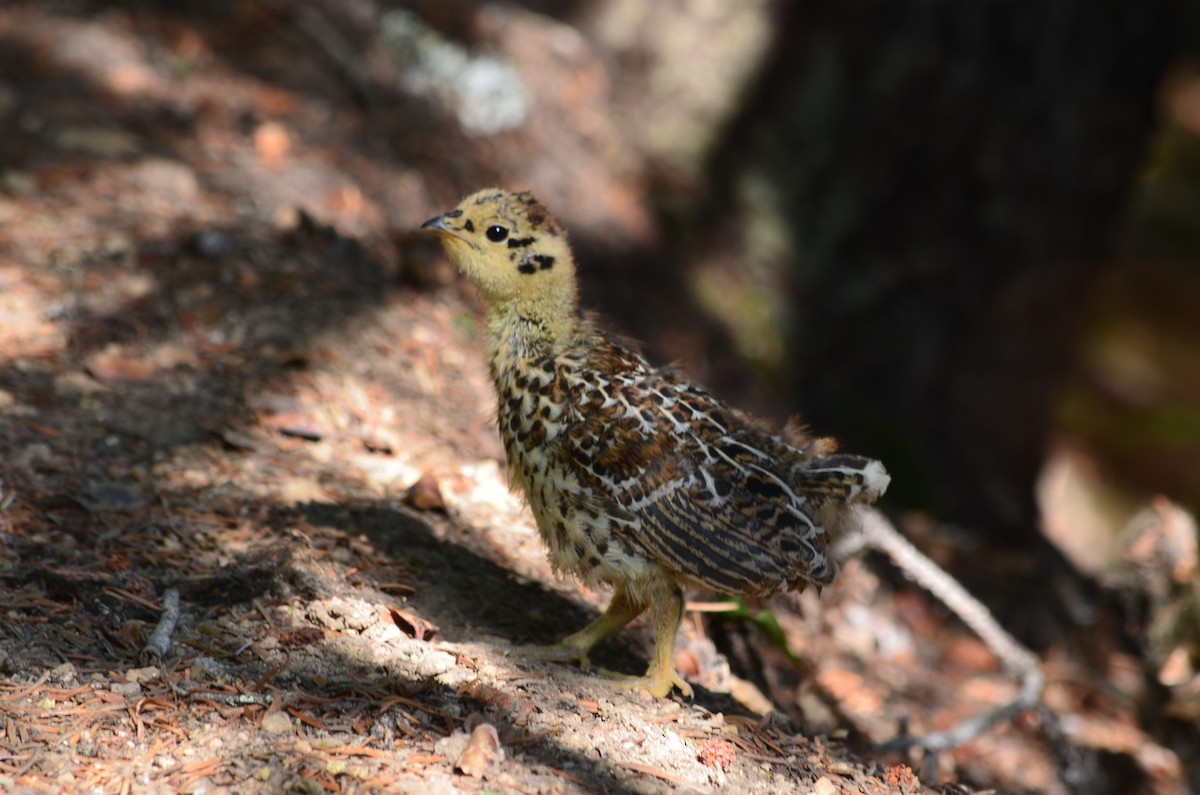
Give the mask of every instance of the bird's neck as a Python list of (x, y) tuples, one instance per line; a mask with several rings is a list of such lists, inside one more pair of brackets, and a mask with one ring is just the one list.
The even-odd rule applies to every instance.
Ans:
[(525, 303), (514, 301), (501, 306), (488, 306), (486, 312), (488, 358), (492, 365), (494, 376), (503, 372), (525, 360), (552, 353), (573, 339), (580, 322), (573, 293), (556, 302), (541, 300)]

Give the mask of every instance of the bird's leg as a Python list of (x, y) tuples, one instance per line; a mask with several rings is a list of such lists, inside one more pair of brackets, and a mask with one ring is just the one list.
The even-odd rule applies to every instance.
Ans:
[(588, 664), (590, 651), (605, 638), (622, 628), (641, 613), (646, 607), (645, 603), (634, 600), (623, 586), (618, 586), (608, 607), (602, 615), (584, 628), (551, 646), (533, 647), (519, 647), (507, 650), (505, 654), (530, 657), (555, 662), (577, 662), (583, 670)]
[(618, 688), (645, 689), (654, 697), (659, 698), (667, 696), (673, 688), (678, 688), (685, 697), (692, 697), (692, 687), (678, 673), (674, 664), (674, 643), (683, 612), (684, 603), (682, 590), (672, 585), (667, 592), (659, 595), (651, 601), (651, 621), (655, 639), (652, 661), (645, 675), (641, 677), (631, 677), (603, 672), (605, 676), (604, 683)]

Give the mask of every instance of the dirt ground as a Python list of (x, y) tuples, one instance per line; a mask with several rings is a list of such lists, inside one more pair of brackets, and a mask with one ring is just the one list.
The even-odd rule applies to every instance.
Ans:
[[(1067, 792), (1091, 780), (1094, 792), (1187, 793), (1188, 764), (1138, 713), (1147, 685), (1138, 655), (1101, 632), (1041, 648), (1058, 735), (1030, 713), (951, 753), (879, 754), (873, 743), (940, 728), (1008, 701), (1017, 688), (981, 643), (929, 598), (873, 559), (851, 560), (833, 588), (768, 604), (780, 639), (693, 605), (676, 654), (697, 695), (658, 701), (609, 689), (578, 671), (504, 655), (514, 645), (554, 641), (602, 610), (605, 597), (553, 578), (525, 507), (504, 485), (474, 299), (412, 228), (474, 186), (514, 177), (507, 158), (529, 155), (530, 135), (473, 142), (450, 132), (428, 101), (350, 67), (310, 18), (264, 2), (174, 16), (137, 3), (122, 11), (68, 2), (6, 5), (0, 21), (0, 792), (268, 792), (770, 793)], [(566, 102), (561, 135), (543, 129), (543, 143), (571, 156), (572, 175), (540, 165), (549, 195), (594, 253), (611, 229), (635, 241), (652, 238), (610, 125), (591, 105), (602, 67), (559, 25), (528, 11), (488, 11), (475, 35), (556, 44), (519, 50), (559, 61), (533, 100)], [(646, 665), (650, 629), (638, 622), (604, 648), (599, 664), (634, 673)], [(686, 355), (709, 343), (673, 327), (689, 310), (665, 309), (655, 349)], [(145, 652), (174, 589), (180, 617), (164, 655)], [(979, 553), (912, 521), (907, 529), (945, 559)], [(539, 75), (538, 59), (512, 57), (523, 74)], [(569, 180), (587, 181), (593, 192), (583, 201)]]

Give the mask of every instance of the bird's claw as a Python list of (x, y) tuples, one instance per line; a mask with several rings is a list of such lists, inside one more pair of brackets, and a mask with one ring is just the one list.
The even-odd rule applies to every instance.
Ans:
[(599, 686), (627, 690), (643, 689), (655, 698), (664, 698), (677, 688), (685, 698), (692, 698), (694, 689), (674, 669), (653, 673), (648, 672), (645, 676), (630, 676), (626, 674), (600, 669), (595, 676), (584, 677), (586, 681)]
[[(650, 671), (645, 676), (633, 676), (598, 668), (593, 675), (584, 676), (584, 681), (598, 686), (626, 690), (643, 689), (656, 698), (664, 698), (677, 688), (684, 697), (691, 698), (694, 690), (673, 667)], [(548, 646), (514, 646), (503, 649), (506, 656), (558, 663), (578, 663), (580, 671), (586, 671), (590, 665), (587, 651), (569, 643), (559, 643)]]
[(514, 646), (504, 649), (505, 656), (538, 660), (547, 662), (568, 663), (578, 663), (580, 670), (586, 670), (589, 664), (589, 659), (587, 651), (571, 644), (559, 643), (554, 645), (544, 646)]

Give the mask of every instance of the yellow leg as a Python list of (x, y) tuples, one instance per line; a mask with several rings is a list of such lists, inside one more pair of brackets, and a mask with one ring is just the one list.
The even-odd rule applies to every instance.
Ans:
[(681, 622), (684, 608), (684, 600), (682, 591), (676, 587), (666, 599), (655, 602), (652, 609), (652, 621), (655, 637), (655, 646), (653, 659), (646, 676), (652, 686), (647, 688), (654, 697), (664, 697), (676, 686), (684, 696), (690, 698), (693, 694), (692, 688), (679, 674), (674, 665), (674, 648), (677, 632)]
[[(651, 663), (645, 676), (635, 677), (601, 670), (597, 682), (609, 686), (624, 689), (646, 689), (653, 697), (660, 698), (667, 696), (673, 688), (678, 688), (685, 697), (692, 697), (692, 688), (678, 673), (674, 665), (674, 643), (683, 612), (683, 595), (679, 588), (671, 586), (651, 600), (650, 606), (655, 645)], [(509, 649), (507, 653), (511, 655), (527, 656), (553, 662), (577, 662), (582, 669), (586, 668), (590, 651), (603, 640), (626, 625), (645, 609), (645, 604), (632, 600), (624, 588), (618, 587), (606, 611), (592, 623), (553, 646)]]
[(521, 647), (507, 650), (507, 655), (524, 656), (555, 662), (577, 662), (582, 670), (587, 667), (590, 651), (608, 636), (619, 630), (644, 611), (646, 605), (632, 600), (624, 587), (618, 587), (608, 607), (601, 616), (581, 630), (567, 637), (558, 643), (547, 647)]
[(692, 688), (678, 673), (674, 665), (674, 642), (682, 616), (684, 602), (682, 592), (677, 588), (671, 587), (651, 601), (651, 622), (656, 640), (651, 663), (645, 675), (641, 677), (634, 677), (602, 671), (603, 679), (597, 680), (604, 684), (623, 689), (644, 689), (654, 697), (661, 698), (667, 696), (673, 688), (678, 688), (685, 697), (692, 697)]

